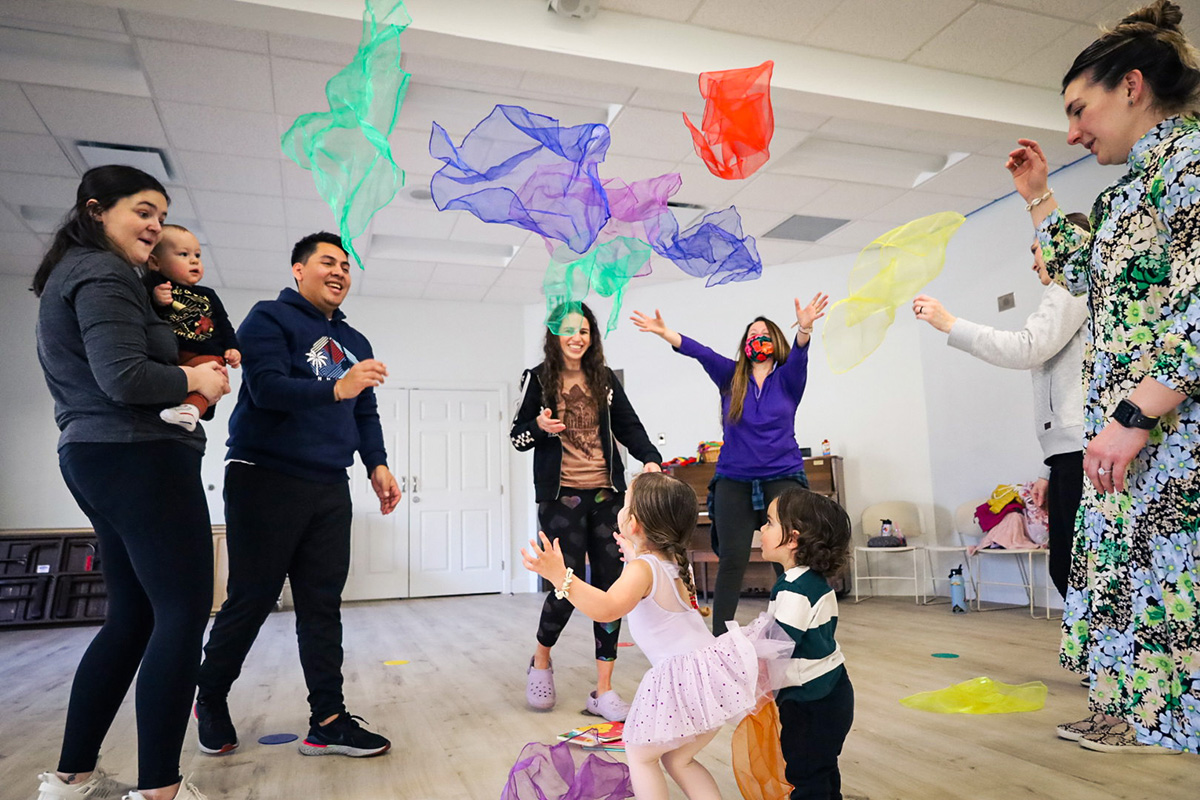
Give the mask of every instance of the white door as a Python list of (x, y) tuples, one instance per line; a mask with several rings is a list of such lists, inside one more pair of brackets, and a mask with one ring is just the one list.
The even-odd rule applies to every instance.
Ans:
[(357, 456), (351, 471), (351, 490), (354, 509), (351, 533), (351, 568), (343, 596), (345, 600), (400, 598), (409, 596), (409, 517), (408, 492), (403, 483), (408, 471), (409, 441), (409, 389), (383, 389), (376, 392), (389, 467), (400, 483), (403, 496), (400, 503), (392, 513), (386, 516), (380, 513), (379, 501), (372, 488), (364, 467)]
[(409, 479), (410, 524), (409, 591), (412, 597), (500, 592), (503, 584), (501, 466), (501, 444), (507, 444), (500, 432), (501, 394), (498, 390), (411, 390)]

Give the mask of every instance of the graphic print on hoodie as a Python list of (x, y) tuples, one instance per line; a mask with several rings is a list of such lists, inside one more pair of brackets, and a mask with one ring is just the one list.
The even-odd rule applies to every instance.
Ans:
[(344, 376), (359, 361), (352, 353), (335, 340), (327, 336), (321, 336), (307, 352), (306, 359), (317, 377), (323, 379), (337, 380)]

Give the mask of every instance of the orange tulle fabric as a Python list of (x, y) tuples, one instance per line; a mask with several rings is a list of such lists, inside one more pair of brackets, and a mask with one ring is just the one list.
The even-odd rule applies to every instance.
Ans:
[(775, 702), (769, 696), (761, 699), (760, 704), (756, 710), (741, 721), (734, 732), (732, 740), (732, 764), (736, 781), (742, 796), (746, 800), (787, 800), (793, 788), (785, 779), (785, 764), (780, 745), (780, 734), (781, 724)]
[(699, 77), (700, 92), (707, 100), (700, 130), (684, 115), (684, 120), (691, 133), (696, 151), (714, 175), (724, 179), (745, 179), (769, 160), (769, 145), (775, 129), (769, 87), (774, 61), (767, 61), (757, 67), (701, 73)]

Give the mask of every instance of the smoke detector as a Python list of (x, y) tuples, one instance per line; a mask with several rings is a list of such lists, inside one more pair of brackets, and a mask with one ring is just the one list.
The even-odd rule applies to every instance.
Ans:
[(578, 19), (591, 19), (597, 16), (599, 8), (599, 0), (549, 0), (548, 8), (558, 14), (567, 17)]

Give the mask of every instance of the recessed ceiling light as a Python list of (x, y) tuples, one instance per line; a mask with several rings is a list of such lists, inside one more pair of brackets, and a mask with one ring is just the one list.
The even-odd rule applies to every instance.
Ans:
[(793, 215), (766, 233), (763, 238), (778, 239), (807, 242), (815, 242), (849, 222), (847, 219), (829, 218), (801, 215)]
[(160, 148), (98, 142), (76, 141), (76, 146), (81, 157), (88, 168), (116, 164), (134, 167), (153, 176), (164, 184), (174, 182), (174, 173), (164, 151)]

